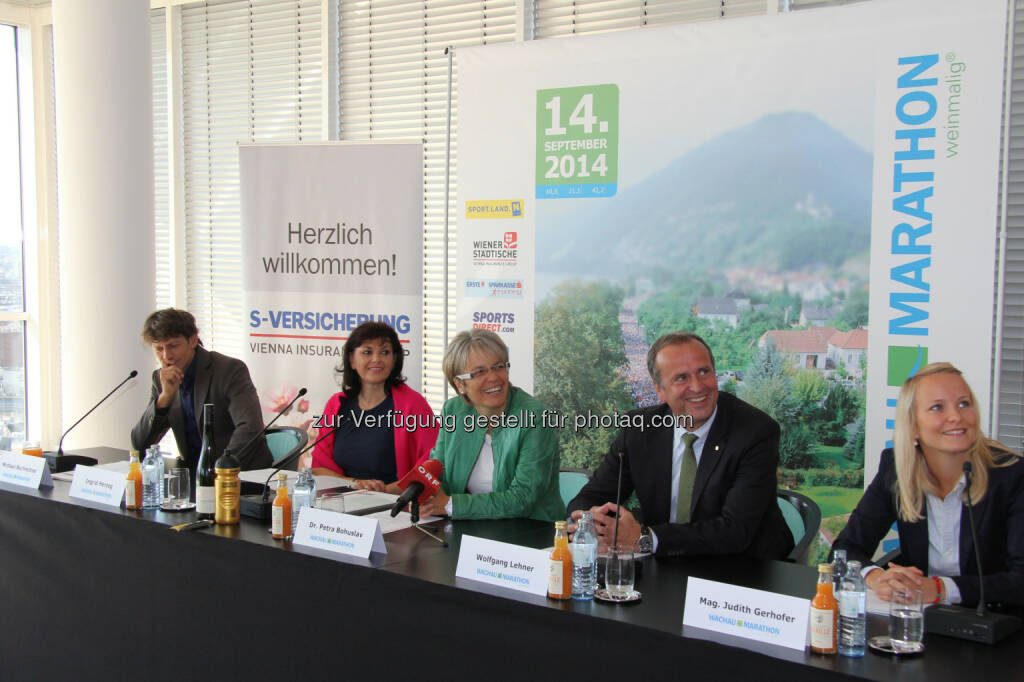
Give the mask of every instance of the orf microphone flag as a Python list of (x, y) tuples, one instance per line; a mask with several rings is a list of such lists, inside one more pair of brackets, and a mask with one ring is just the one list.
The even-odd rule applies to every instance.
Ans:
[(395, 516), (409, 503), (414, 499), (419, 503), (425, 502), (441, 488), (441, 476), (443, 469), (441, 461), (433, 459), (429, 459), (412, 468), (397, 484), (400, 488), (404, 488), (403, 492), (397, 500), (391, 511), (391, 517)]

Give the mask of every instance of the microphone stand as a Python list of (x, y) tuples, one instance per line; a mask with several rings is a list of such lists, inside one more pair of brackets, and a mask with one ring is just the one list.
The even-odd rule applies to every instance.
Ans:
[(282, 416), (289, 411), (294, 404), (303, 396), (307, 393), (307, 389), (304, 387), (298, 391), (296, 395), (283, 409), (279, 410), (276, 416), (254, 437), (239, 450), (234, 456), (241, 461), (243, 454), (258, 441), (260, 437), (265, 436), (274, 423)]
[(312, 449), (323, 440), (333, 435), (345, 424), (345, 419), (341, 420), (325, 434), (303, 449), (287, 457), (272, 469), (265, 482), (262, 493), (242, 495), (240, 499), (240, 513), (245, 516), (261, 520), (269, 520), (271, 513), (271, 504), (269, 499), (270, 481), (275, 474)]
[(973, 467), (971, 461), (967, 460), (963, 465), (965, 488), (964, 494), (976, 562), (978, 585), (978, 604), (975, 611), (965, 607), (943, 604), (931, 605), (924, 613), (924, 631), (987, 644), (994, 644), (1020, 629), (1022, 624), (1021, 619), (1013, 615), (987, 612), (984, 585), (984, 576), (980, 548), (975, 527), (970, 490), (972, 479)]
[(612, 554), (613, 558), (617, 553), (618, 549), (617, 540), (619, 525), (621, 494), (621, 482), (622, 472), (623, 454), (620, 450), (618, 454), (619, 461), (616, 500), (616, 517), (615, 526), (613, 531)]
[(68, 471), (78, 464), (90, 466), (95, 465), (99, 462), (95, 458), (79, 455), (64, 456), (62, 445), (66, 436), (79, 424), (120, 388), (126, 383), (138, 375), (138, 370), (132, 370), (129, 375), (116, 386), (70, 427), (63, 434), (59, 442), (57, 453), (44, 453), (49, 467), (53, 473)]

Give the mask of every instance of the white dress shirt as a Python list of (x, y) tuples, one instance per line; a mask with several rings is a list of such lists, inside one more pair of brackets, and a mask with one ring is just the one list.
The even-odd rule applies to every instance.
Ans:
[[(685, 447), (683, 435), (687, 433), (692, 433), (697, 436), (697, 440), (692, 445), (696, 461), (699, 466), (704, 445), (717, 414), (717, 404), (715, 410), (705, 423), (691, 432), (681, 425), (679, 419), (675, 422), (673, 435), (672, 474), (670, 493), (670, 510), (669, 519), (671, 523), (675, 523), (682, 463)], [(657, 550), (658, 540), (652, 529), (653, 551)]]

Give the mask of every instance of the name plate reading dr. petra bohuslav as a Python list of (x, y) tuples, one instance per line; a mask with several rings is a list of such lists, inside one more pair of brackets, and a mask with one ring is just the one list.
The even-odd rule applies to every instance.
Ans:
[(766, 591), (742, 587), (693, 577), (689, 577), (687, 582), (683, 622), (684, 626), (690, 626), (794, 649), (803, 650), (807, 644), (808, 630), (809, 600)]
[(53, 487), (53, 483), (45, 458), (3, 451), (0, 454), (0, 482), (26, 488), (37, 489), (42, 486)]
[(478, 581), (510, 589), (542, 596), (547, 594), (549, 571), (549, 552), (472, 536), (464, 535), (462, 539), (456, 573), (456, 577)]
[(125, 494), (126, 482), (126, 472), (94, 467), (76, 465), (69, 494), (73, 498), (113, 507), (120, 507)]
[(302, 507), (300, 511), (292, 544), (314, 548), (334, 553), (368, 558), (371, 551), (383, 553), (387, 552), (378, 520), (369, 518), (309, 507)]

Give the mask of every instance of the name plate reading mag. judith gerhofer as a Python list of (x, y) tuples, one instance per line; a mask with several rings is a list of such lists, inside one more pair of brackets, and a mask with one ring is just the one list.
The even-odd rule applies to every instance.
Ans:
[(805, 648), (808, 635), (809, 600), (790, 596), (692, 577), (688, 577), (683, 624), (712, 631), (800, 650)]

